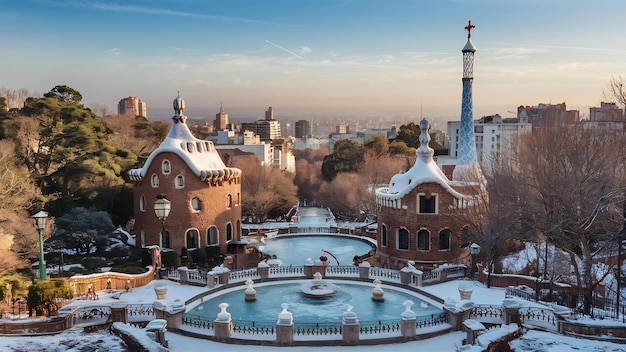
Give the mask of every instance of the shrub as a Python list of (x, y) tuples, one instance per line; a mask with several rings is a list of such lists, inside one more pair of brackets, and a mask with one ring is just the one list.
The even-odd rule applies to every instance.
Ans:
[(176, 251), (170, 250), (165, 250), (161, 251), (161, 258), (162, 266), (167, 267), (177, 267), (178, 265), (178, 254)]

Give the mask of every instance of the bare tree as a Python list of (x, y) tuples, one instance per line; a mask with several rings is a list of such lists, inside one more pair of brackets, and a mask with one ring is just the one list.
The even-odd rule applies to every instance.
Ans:
[(0, 97), (5, 97), (7, 106), (10, 109), (14, 108), (21, 109), (24, 105), (24, 103), (30, 92), (26, 88), (16, 89), (12, 89), (0, 87)]
[(28, 211), (40, 195), (39, 191), (29, 177), (28, 170), (16, 161), (13, 143), (3, 139), (0, 144), (0, 273), (27, 267), (28, 263), (27, 259), (34, 256), (38, 248), (38, 235), (29, 216)]
[[(554, 129), (542, 129), (524, 137), (514, 168), (510, 168), (507, 176), (513, 180), (511, 192), (518, 200), (511, 200), (519, 217), (518, 237), (525, 239), (534, 236), (542, 236), (545, 241), (568, 253), (577, 280), (572, 283), (580, 287), (585, 299), (584, 308), (588, 314), (592, 305), (593, 290), (603, 278), (594, 276), (593, 264), (603, 245), (612, 240), (622, 224), (614, 221), (608, 206), (622, 199), (622, 190), (626, 182), (624, 178), (624, 143), (622, 135), (594, 132), (571, 126)], [(542, 269), (544, 275), (548, 276), (548, 264), (546, 260)]]
[(109, 115), (110, 111), (108, 107), (105, 105), (97, 103), (90, 105), (90, 108), (94, 114), (95, 114), (100, 117), (104, 117), (108, 115)]
[(618, 76), (616, 77), (611, 77), (611, 78), (606, 88), (603, 93), (603, 96), (606, 101), (616, 101), (624, 108), (626, 108), (626, 90), (624, 77)]

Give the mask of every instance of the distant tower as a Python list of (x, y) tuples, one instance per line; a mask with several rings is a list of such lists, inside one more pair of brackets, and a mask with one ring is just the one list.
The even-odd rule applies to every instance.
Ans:
[(274, 120), (274, 115), (273, 108), (270, 106), (265, 112), (265, 119), (266, 121), (270, 121)]
[(214, 123), (214, 130), (216, 131), (220, 131), (228, 129), (228, 125), (229, 123), (228, 119), (228, 115), (229, 114), (225, 113), (224, 108), (222, 103), (220, 103), (220, 110), (218, 114), (216, 114), (216, 117)]
[(474, 54), (477, 50), (471, 39), (471, 30), (476, 27), (468, 20), (468, 24), (465, 28), (467, 31), (467, 44), (462, 48), (463, 60), (463, 73), (462, 82), (463, 86), (462, 93), (462, 102), (460, 122), (459, 140), (457, 164), (453, 172), (453, 180), (458, 181), (479, 181), (482, 177), (477, 159), (473, 118), (472, 84), (473, 80), (473, 72)]

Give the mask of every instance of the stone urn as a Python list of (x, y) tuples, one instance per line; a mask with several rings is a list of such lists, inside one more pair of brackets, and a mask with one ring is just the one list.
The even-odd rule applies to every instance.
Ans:
[(158, 286), (153, 288), (156, 294), (157, 298), (157, 300), (165, 300), (167, 295), (168, 287), (166, 286)]

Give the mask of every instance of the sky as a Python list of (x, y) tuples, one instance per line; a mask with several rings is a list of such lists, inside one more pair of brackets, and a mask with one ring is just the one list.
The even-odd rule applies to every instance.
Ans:
[(626, 26), (622, 25), (626, 4), (623, 0), (474, 0), (421, 1), (417, 0), (233, 0), (227, 1), (205, 0), (0, 0), (0, 38), (4, 48), (0, 57), (0, 87), (12, 89), (25, 88), (38, 97), (57, 85), (67, 85), (81, 92), (85, 106), (105, 105), (114, 113), (119, 99), (132, 95), (146, 101), (149, 119), (172, 116), (171, 103), (179, 91), (186, 103), (188, 116), (214, 116), (222, 102), (231, 117), (249, 114), (261, 117), (269, 105), (275, 109), (275, 117), (315, 113), (336, 117), (372, 113), (381, 115), (406, 114), (413, 116), (459, 118), (461, 105), (462, 49), (468, 37), (464, 28), (470, 19), (475, 26), (471, 37), (477, 49), (474, 70), (473, 96), (475, 117), (498, 113), (511, 118), (517, 106), (567, 102), (568, 109), (577, 109), (586, 117), (590, 106), (599, 106), (610, 78), (626, 75)]

